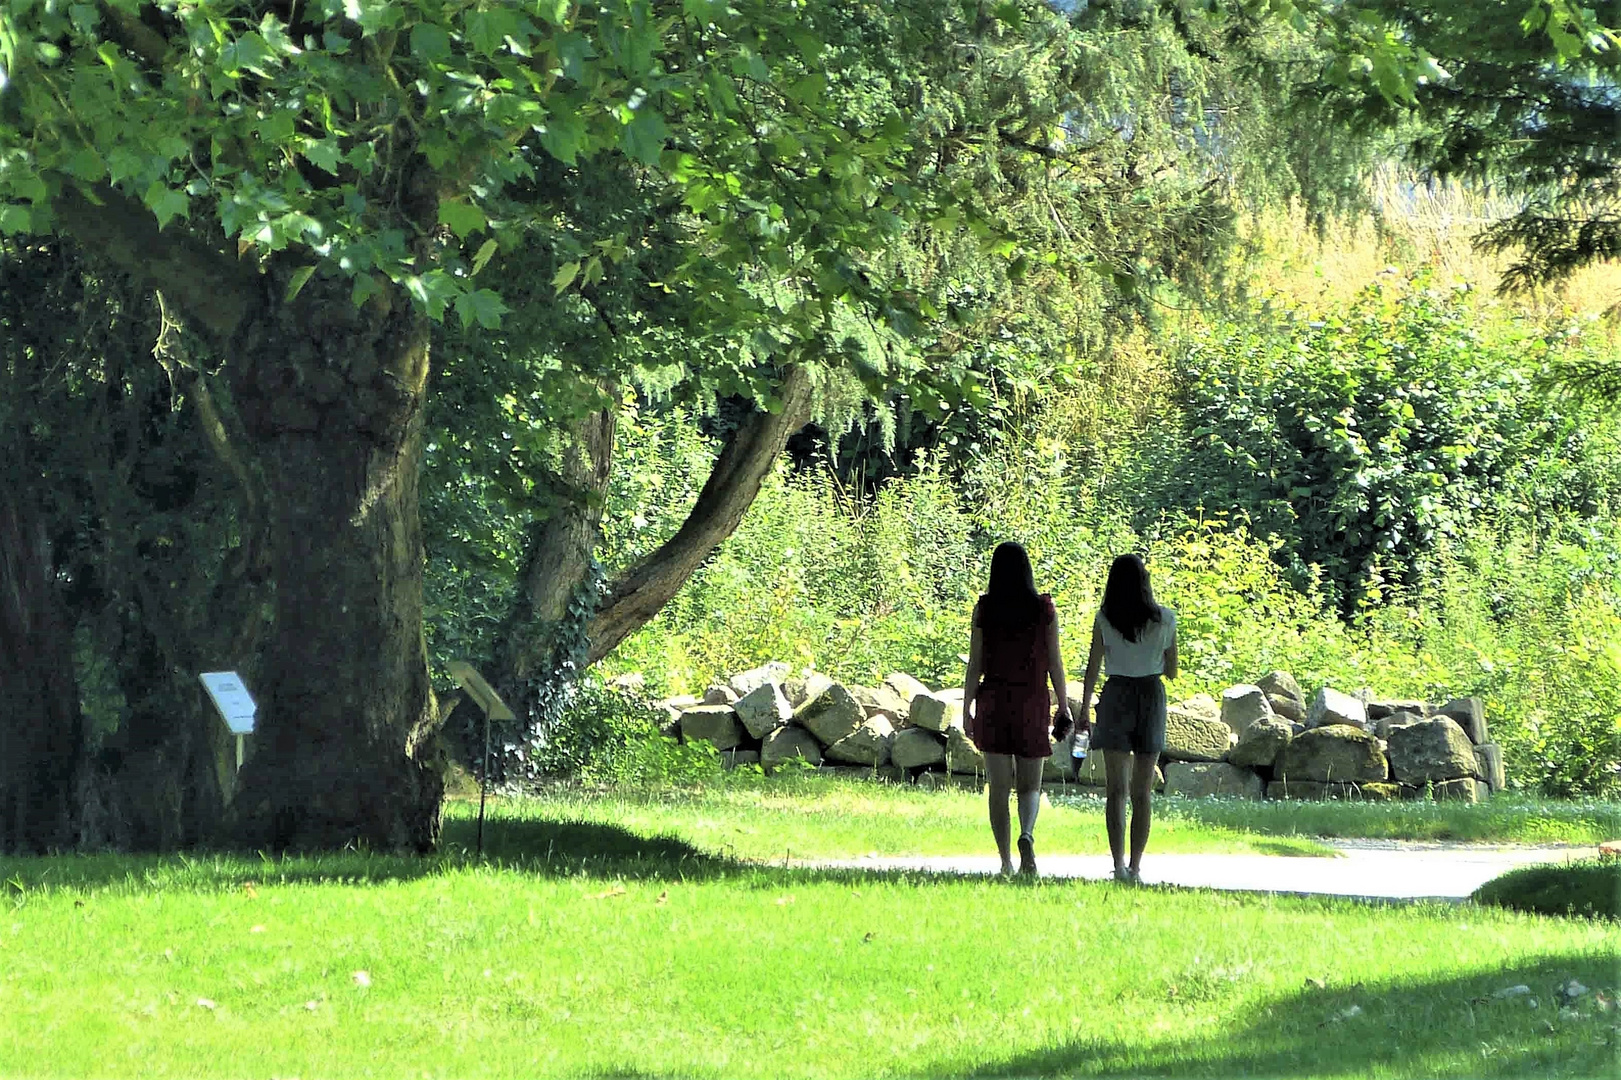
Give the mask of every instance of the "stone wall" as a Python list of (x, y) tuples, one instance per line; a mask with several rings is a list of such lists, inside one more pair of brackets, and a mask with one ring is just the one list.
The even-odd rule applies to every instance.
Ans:
[[(1200, 694), (1170, 706), (1160, 785), (1170, 794), (1251, 798), (1384, 800), (1427, 797), (1477, 802), (1504, 786), (1502, 753), (1490, 736), (1480, 700), (1464, 697), (1439, 703), (1381, 698), (1324, 686), (1308, 699), (1293, 676), (1281, 671), (1225, 690), (1219, 699)], [(933, 689), (904, 672), (888, 675), (880, 686), (844, 685), (811, 670), (793, 674), (787, 664), (771, 663), (715, 681), (701, 697), (668, 698), (655, 704), (667, 715), (666, 734), (682, 740), (711, 742), (728, 765), (755, 763), (769, 771), (795, 759), (811, 766), (862, 775), (922, 781), (937, 776), (978, 777), (985, 761), (964, 731), (960, 688)], [(1093, 754), (1079, 770), (1072, 769), (1070, 741), (1053, 744), (1043, 779), (1102, 787), (1102, 761)]]

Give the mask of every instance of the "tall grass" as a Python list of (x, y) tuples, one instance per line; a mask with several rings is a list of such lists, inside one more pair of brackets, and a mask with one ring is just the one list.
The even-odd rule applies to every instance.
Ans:
[(1179, 696), (1219, 690), (1278, 668), (1292, 671), (1310, 693), (1323, 684), (1394, 697), (1482, 696), (1515, 784), (1557, 794), (1613, 794), (1621, 755), (1621, 577), (1621, 540), (1596, 526), (1581, 544), (1523, 538), (1458, 543), (1436, 588), (1421, 596), (1395, 596), (1348, 622), (1287, 580), (1268, 541), (1225, 519), (1167, 515), (1139, 533), (1086, 486), (1067, 483), (1060, 448), (1013, 464), (984, 459), (965, 478), (953, 480), (936, 464), (884, 486), (875, 498), (858, 500), (825, 473), (774, 476), (740, 528), (659, 616), (612, 655), (609, 670), (638, 670), (667, 693), (700, 691), (714, 676), (776, 658), (865, 684), (902, 669), (940, 686), (960, 681), (970, 613), (995, 542), (1012, 537), (1029, 546), (1041, 587), (1052, 592), (1058, 605), (1067, 667), (1077, 673), (1085, 661), (1086, 633), (1111, 553), (1135, 548), (1146, 553), (1159, 599), (1179, 611), (1183, 673), (1172, 689)]

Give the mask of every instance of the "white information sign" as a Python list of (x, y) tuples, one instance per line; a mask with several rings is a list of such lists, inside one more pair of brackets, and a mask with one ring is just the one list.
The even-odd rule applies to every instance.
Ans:
[(257, 706), (238, 674), (234, 671), (201, 673), (200, 677), (214, 704), (232, 733), (239, 735), (253, 733)]

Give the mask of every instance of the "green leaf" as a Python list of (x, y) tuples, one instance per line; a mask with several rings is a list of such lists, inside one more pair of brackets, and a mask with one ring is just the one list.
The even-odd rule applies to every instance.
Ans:
[(284, 297), (285, 302), (290, 303), (294, 300), (317, 268), (313, 265), (298, 268), (290, 275)]
[(635, 119), (625, 127), (623, 137), (625, 150), (630, 157), (650, 166), (656, 166), (665, 141), (669, 135), (669, 130), (662, 116), (656, 111), (644, 105), (636, 114)]
[(455, 200), (441, 200), (438, 209), (439, 222), (449, 227), (458, 238), (465, 239), (468, 235), (486, 228), (487, 220), (483, 210), (470, 202)]
[(539, 0), (536, 4), (536, 12), (542, 19), (555, 26), (562, 26), (567, 20), (571, 0)]
[(474, 322), (487, 329), (499, 328), (501, 316), (508, 310), (497, 293), (489, 289), (480, 289), (463, 293), (457, 296), (454, 306), (464, 328), (468, 327)]
[(445, 59), (451, 55), (451, 43), (449, 35), (440, 27), (427, 23), (419, 23), (412, 30), (410, 38), (411, 53), (420, 59), (431, 62)]
[(32, 229), (33, 214), (30, 207), (13, 203), (0, 203), (0, 235), (7, 235), (27, 233)]
[(385, 0), (343, 0), (343, 9), (346, 17), (360, 26), (364, 35), (369, 37), (397, 26), (402, 14), (399, 4)]
[(695, 20), (702, 25), (721, 22), (725, 17), (729, 0), (683, 0), (683, 11), (684, 15)]
[(383, 291), (384, 285), (376, 276), (366, 273), (360, 273), (354, 279), (351, 295), (352, 303), (357, 307), (362, 306), (370, 297)]
[(337, 175), (339, 165), (343, 159), (341, 144), (335, 135), (319, 140), (305, 138), (299, 151), (307, 160), (329, 174)]
[(552, 284), (556, 293), (561, 293), (571, 285), (581, 270), (581, 263), (578, 259), (563, 264), (557, 271), (552, 280)]
[(555, 112), (547, 120), (540, 132), (540, 141), (543, 148), (555, 158), (566, 164), (574, 164), (584, 146), (586, 135), (585, 123), (579, 113), (572, 110), (566, 101), (560, 104), (564, 112)]
[(187, 217), (190, 200), (184, 191), (170, 188), (162, 180), (152, 182), (143, 197), (143, 202), (157, 217), (160, 230), (176, 217)]
[(475, 255), (471, 267), (470, 276), (476, 276), (487, 264), (498, 249), (498, 244), (494, 237), (486, 240)]
[(466, 17), (465, 26), (467, 40), (476, 52), (492, 55), (503, 48), (506, 38), (517, 33), (518, 28), (515, 14), (507, 7), (497, 7), (487, 10), (470, 12)]
[(280, 61), (264, 38), (257, 32), (250, 31), (220, 51), (220, 65), (226, 75), (233, 78), (239, 78), (244, 70), (267, 77), (280, 65)]

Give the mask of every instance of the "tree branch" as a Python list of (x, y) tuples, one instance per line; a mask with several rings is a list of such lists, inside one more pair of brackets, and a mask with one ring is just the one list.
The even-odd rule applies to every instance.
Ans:
[(621, 577), (610, 589), (609, 595), (588, 626), (589, 648), (586, 663), (595, 663), (652, 618), (669, 601), (713, 550), (736, 530), (791, 435), (809, 421), (811, 408), (811, 380), (804, 366), (791, 367), (780, 390), (784, 406), (778, 413), (755, 412), (736, 430), (717, 459), (693, 509), (674, 536)]
[(130, 53), (145, 62), (148, 66), (161, 72), (170, 52), (169, 42), (163, 35), (146, 25), (136, 14), (102, 0), (97, 6), (111, 39)]
[(103, 258), (148, 287), (159, 289), (180, 307), (192, 324), (222, 342), (230, 339), (262, 297), (257, 273), (179, 229), (160, 231), (152, 214), (138, 202), (105, 185), (97, 185), (92, 198), (77, 188), (65, 187), (52, 204), (59, 222), (89, 256)]

